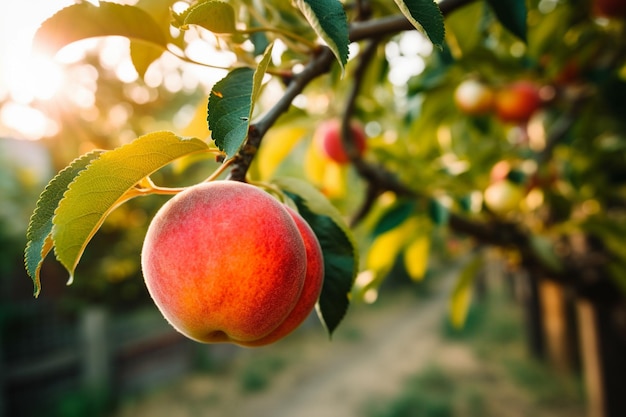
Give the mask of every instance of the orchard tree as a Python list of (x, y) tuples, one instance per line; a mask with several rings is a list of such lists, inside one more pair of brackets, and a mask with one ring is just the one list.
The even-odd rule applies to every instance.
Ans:
[[(224, 71), (200, 107), (204, 125), (191, 138), (172, 131), (153, 131), (112, 150), (95, 150), (78, 157), (55, 177), (41, 194), (27, 233), (26, 267), (39, 296), (41, 263), (51, 250), (70, 275), (70, 282), (88, 243), (112, 211), (135, 197), (154, 194), (177, 195), (161, 209), (150, 226), (141, 256), (148, 290), (167, 319), (184, 334), (204, 342), (229, 341), (249, 346), (267, 344), (291, 332), (314, 307), (329, 334), (338, 327), (351, 301), (373, 295), (399, 259), (412, 279), (422, 280), (436, 239), (465, 237), (473, 246), (490, 245), (503, 249), (511, 263), (528, 272), (531, 282), (554, 281), (592, 306), (596, 315), (603, 395), (600, 406), (606, 416), (626, 416), (626, 401), (620, 392), (626, 378), (626, 253), (622, 239), (626, 231), (626, 29), (624, 1), (592, 0), (395, 0), (192, 1), (140, 0), (134, 5), (81, 2), (57, 12), (42, 24), (35, 38), (36, 46), (53, 54), (70, 43), (91, 37), (122, 36), (130, 39), (129, 54), (141, 78), (164, 55)], [(153, 182), (154, 173), (180, 158), (213, 159), (220, 165), (205, 180), (187, 187), (169, 187)], [(481, 251), (473, 251), (451, 295), (451, 320), (458, 326), (465, 320), (474, 278), (483, 262)], [(201, 60), (189, 53), (190, 39), (202, 39), (210, 50), (230, 51), (229, 63), (208, 52)]]

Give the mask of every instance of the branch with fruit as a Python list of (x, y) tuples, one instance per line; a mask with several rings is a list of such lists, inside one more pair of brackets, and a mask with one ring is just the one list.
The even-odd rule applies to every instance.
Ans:
[[(566, 249), (567, 256), (559, 256), (549, 242), (513, 215), (530, 192), (518, 185), (527, 172), (513, 165), (490, 184), (461, 177), (468, 169), (450, 142), (451, 128), (440, 121), (456, 102), (465, 127), (480, 129), (493, 114), (501, 124), (527, 126), (549, 95), (532, 81), (505, 82), (494, 92), (480, 77), (465, 79), (454, 92), (449, 90), (450, 51), (444, 36), (444, 17), (452, 21), (456, 10), (474, 5), (477, 0), (396, 0), (394, 5), (360, 2), (350, 8), (335, 0), (298, 0), (289, 5), (229, 3), (210, 0), (194, 2), (168, 20), (155, 19), (163, 13), (144, 3), (134, 6), (103, 2), (97, 7), (85, 2), (61, 10), (41, 25), (35, 41), (53, 52), (74, 41), (99, 36), (121, 35), (131, 39), (131, 57), (140, 76), (163, 53), (172, 53), (186, 62), (199, 63), (184, 52), (185, 32), (194, 28), (207, 32), (231, 49), (237, 60), (211, 89), (206, 108), (209, 140), (182, 137), (171, 132), (152, 132), (111, 151), (95, 150), (73, 161), (51, 181), (40, 197), (27, 233), (26, 268), (39, 295), (42, 262), (51, 251), (70, 274), (70, 283), (87, 244), (113, 210), (133, 198), (151, 194), (175, 195), (157, 214), (149, 227), (142, 254), (142, 269), (150, 295), (172, 325), (191, 338), (205, 342), (231, 342), (249, 346), (268, 344), (290, 333), (314, 308), (330, 335), (340, 323), (352, 297), (378, 286), (397, 257), (404, 256), (410, 276), (419, 281), (425, 274), (430, 247), (429, 230), (444, 225), (477, 241), (519, 251), (524, 264), (539, 274), (571, 285), (587, 296), (605, 295), (615, 289), (607, 279), (588, 280), (588, 271), (605, 253), (595, 246), (589, 268), (579, 266), (586, 259), (564, 239), (554, 239)], [(318, 172), (353, 170), (365, 185), (364, 197), (353, 213), (352, 227), (376, 215), (370, 238), (374, 242), (363, 264), (372, 272), (369, 282), (354, 282), (361, 265), (351, 229), (324, 191), (301, 179), (251, 178), (250, 172), (283, 117), (302, 111), (310, 134), (310, 114), (293, 104), (327, 75), (331, 88), (317, 86), (325, 95), (341, 89), (340, 109), (320, 120), (307, 151), (325, 160)], [(435, 69), (407, 89), (441, 96), (438, 111), (425, 115), (393, 115), (393, 99), (370, 106), (388, 115), (387, 126), (406, 141), (392, 137), (400, 150), (386, 150), (384, 134), (380, 134), (379, 146), (370, 148), (372, 142), (358, 116), (370, 70), (390, 64), (379, 56), (383, 45), (392, 44), (394, 35), (417, 28), (437, 49), (429, 63)], [(205, 181), (182, 189), (157, 186), (151, 178), (156, 171), (178, 159), (191, 156), (214, 158), (221, 164)], [(522, 0), (486, 0), (503, 37), (517, 46), (526, 39), (526, 5)], [(580, 94), (577, 104), (557, 118), (545, 138), (546, 145), (534, 157), (540, 164), (551, 162), (554, 148), (563, 141), (588, 97)], [(270, 106), (261, 101), (268, 78), (279, 78), (283, 83)], [(482, 183), (478, 210), (462, 186)], [(489, 149), (472, 163), (480, 170), (494, 159)], [(412, 167), (412, 155), (423, 161), (438, 160), (424, 170)], [(424, 125), (437, 137), (413, 139)], [(455, 175), (458, 179), (455, 201), (446, 190)], [(355, 59), (348, 61), (350, 45), (358, 45)], [(418, 109), (422, 104), (418, 93), (411, 93)], [(384, 258), (376, 254), (376, 245), (384, 246)], [(432, 186), (433, 172), (444, 172)], [(428, 126), (429, 117), (438, 125)]]

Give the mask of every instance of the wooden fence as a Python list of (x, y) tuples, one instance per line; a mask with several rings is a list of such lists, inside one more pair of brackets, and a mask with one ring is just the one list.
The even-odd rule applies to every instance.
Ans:
[(29, 303), (8, 313), (10, 320), (3, 320), (0, 344), (0, 417), (25, 417), (38, 415), (54, 415), (64, 402), (87, 401), (109, 404), (125, 396), (132, 395), (178, 377), (192, 369), (199, 347), (172, 329), (154, 308), (118, 317), (112, 316), (102, 309), (90, 308), (74, 318), (63, 317), (47, 306), (43, 308)]

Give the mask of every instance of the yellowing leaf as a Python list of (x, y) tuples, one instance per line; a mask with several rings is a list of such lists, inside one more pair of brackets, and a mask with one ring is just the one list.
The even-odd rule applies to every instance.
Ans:
[(483, 258), (480, 256), (475, 256), (464, 268), (458, 278), (452, 293), (449, 304), (450, 321), (455, 328), (460, 328), (464, 325), (472, 298), (472, 286), (477, 274), (483, 263)]
[(89, 38), (105, 36), (123, 36), (133, 40), (138, 40), (152, 44), (163, 49), (167, 49), (167, 38), (157, 22), (145, 11), (137, 7), (109, 2), (101, 1), (97, 7), (88, 2), (81, 2), (64, 8), (42, 23), (35, 35), (33, 42), (34, 46), (53, 54), (65, 46), (73, 42)]
[(310, 143), (306, 151), (304, 165), (305, 174), (307, 179), (317, 186), (321, 187), (324, 179), (324, 173), (327, 160), (326, 160), (311, 140)]
[(182, 20), (182, 24), (181, 29), (185, 29), (190, 24), (198, 25), (214, 33), (232, 33), (236, 32), (235, 17), (235, 9), (228, 3), (220, 1), (205, 0), (190, 7), (181, 15), (177, 16), (177, 20)]
[(414, 236), (418, 229), (418, 221), (415, 217), (411, 217), (399, 226), (392, 229), (376, 237), (369, 249), (366, 261), (366, 269), (372, 270), (379, 274), (385, 275), (392, 267), (398, 255), (404, 248), (410, 238)]
[(405, 266), (408, 273), (412, 280), (419, 281), (423, 279), (427, 270), (430, 248), (430, 238), (426, 234), (422, 234), (412, 241), (406, 248), (404, 255)]
[(255, 159), (259, 175), (261, 180), (266, 180), (272, 177), (276, 169), (285, 158), (287, 157), (294, 146), (307, 133), (307, 129), (303, 127), (289, 125), (285, 125), (272, 129), (270, 129), (264, 137), (263, 142)]
[(345, 196), (347, 191), (347, 167), (328, 160), (324, 168), (322, 183), (321, 187), (324, 193), (331, 198), (339, 198)]
[[(165, 49), (143, 42), (131, 41), (130, 46), (131, 58), (133, 65), (141, 78), (143, 78), (149, 66), (155, 61), (164, 53)], [(143, 10), (149, 14), (160, 27), (162, 32), (167, 35), (169, 32), (171, 16), (170, 15), (170, 7), (174, 0), (139, 0), (135, 6), (136, 7)]]
[(206, 101), (202, 100), (197, 105), (191, 120), (189, 122), (181, 131), (181, 135), (187, 137), (195, 137), (199, 138), (204, 139), (210, 136), (210, 132), (208, 127), (207, 118), (207, 113), (208, 113)]

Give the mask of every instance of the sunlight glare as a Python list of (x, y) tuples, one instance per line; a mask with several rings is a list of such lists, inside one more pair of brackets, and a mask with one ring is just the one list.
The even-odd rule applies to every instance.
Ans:
[(38, 99), (41, 100), (51, 100), (59, 91), (64, 83), (64, 75), (62, 67), (52, 60), (42, 55), (34, 55), (17, 62), (8, 68), (7, 74), (7, 78), (10, 94), (13, 100), (20, 103), (26, 104)]
[(30, 0), (26, 2), (12, 1), (3, 6), (3, 10), (0, 16), (0, 55), (2, 59), (0, 66), (0, 96), (7, 100), (0, 110), (0, 134), (17, 134), (27, 139), (38, 139), (58, 131), (58, 126), (43, 113), (27, 105), (37, 100), (44, 101), (54, 99), (64, 85), (64, 76), (62, 66), (49, 58), (31, 53), (32, 39), (37, 28), (42, 21), (58, 10), (72, 3), (72, 0)]
[(46, 136), (50, 136), (56, 134), (60, 127), (52, 120), (47, 117), (44, 113), (25, 104), (15, 103), (6, 103), (0, 111), (0, 122), (4, 125), (21, 133), (25, 139), (36, 140)]

